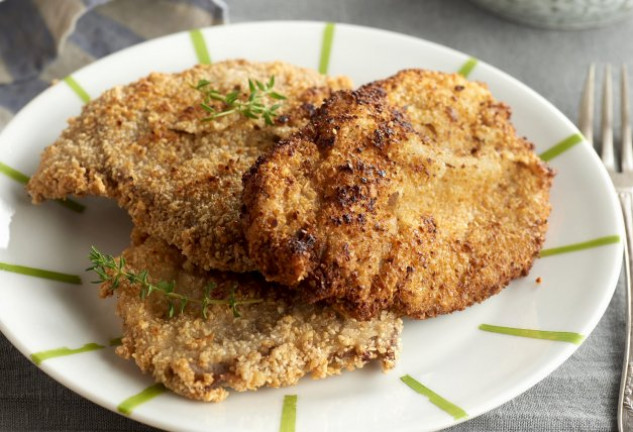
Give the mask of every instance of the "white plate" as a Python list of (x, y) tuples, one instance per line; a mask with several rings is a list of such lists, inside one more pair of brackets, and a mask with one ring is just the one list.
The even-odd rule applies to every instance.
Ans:
[[(576, 344), (496, 334), (477, 329), (481, 323), (522, 328), (575, 332), (587, 336), (601, 317), (613, 293), (619, 272), (622, 244), (616, 243), (540, 259), (526, 278), (514, 282), (499, 295), (466, 311), (422, 322), (406, 321), (403, 337), (403, 353), (396, 369), (384, 375), (375, 367), (320, 381), (305, 379), (294, 388), (266, 389), (253, 393), (234, 393), (222, 404), (202, 404), (166, 392), (136, 407), (130, 417), (161, 428), (198, 431), (221, 430), (279, 430), (284, 395), (298, 394), (296, 430), (433, 430), (446, 427), (486, 412), (515, 397), (548, 375), (577, 349)], [(85, 273), (90, 244), (115, 255), (127, 246), (130, 224), (126, 214), (107, 200), (87, 199), (85, 212), (80, 215), (52, 202), (32, 207), (21, 184), (2, 174), (0, 178), (0, 262), (28, 266), (81, 275), (84, 285), (73, 285), (6, 271), (0, 272), (0, 329), (25, 356), (59, 347), (78, 348), (92, 342), (106, 346), (102, 349), (49, 359), (40, 364), (42, 369), (62, 384), (114, 412), (121, 402), (152, 384), (151, 379), (139, 373), (133, 363), (118, 358), (107, 342), (121, 334), (111, 301), (99, 301), (90, 274)], [(552, 192), (553, 211), (545, 248), (552, 248), (623, 233), (622, 222), (613, 188), (592, 149), (583, 141), (550, 161), (557, 172)], [(335, 28), (328, 73), (349, 75), (358, 84), (390, 75), (403, 68), (418, 67), (455, 72), (468, 60), (469, 56), (429, 42), (384, 31), (339, 24)], [(251, 60), (282, 60), (317, 69), (321, 54), (325, 23), (269, 22), (210, 28), (201, 31), (213, 60), (241, 57)], [(0, 136), (0, 161), (24, 173), (33, 173), (41, 150), (59, 135), (67, 118), (79, 113), (82, 101), (63, 81), (36, 98), (13, 119)], [(180, 71), (198, 62), (189, 33), (179, 33), (130, 48), (97, 62), (73, 74), (74, 78), (93, 98), (112, 85), (130, 82), (153, 71)], [(518, 132), (533, 141), (539, 154), (577, 132), (573, 124), (541, 97), (511, 77), (479, 61), (469, 77), (486, 82), (496, 97), (510, 105)], [(469, 416), (458, 420), (401, 382), (400, 377), (407, 374), (465, 411)]]

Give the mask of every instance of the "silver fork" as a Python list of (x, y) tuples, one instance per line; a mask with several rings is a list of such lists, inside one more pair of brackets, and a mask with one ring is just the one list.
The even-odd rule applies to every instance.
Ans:
[[(621, 119), (620, 168), (618, 169), (615, 156), (613, 133), (613, 105), (611, 71), (610, 65), (605, 66), (602, 97), (601, 146), (602, 144), (601, 158), (616, 188), (622, 209), (626, 233), (624, 253), (624, 269), (626, 297), (626, 334), (624, 355), (618, 407), (618, 429), (622, 432), (633, 432), (633, 356), (631, 339), (632, 315), (632, 307), (631, 272), (633, 252), (633, 224), (632, 220), (633, 184), (633, 146), (631, 140), (631, 129), (629, 117), (628, 87), (626, 66), (622, 66), (621, 77)], [(593, 124), (595, 67), (592, 63), (589, 70), (582, 99), (579, 120), (579, 126), (588, 143), (593, 144)]]

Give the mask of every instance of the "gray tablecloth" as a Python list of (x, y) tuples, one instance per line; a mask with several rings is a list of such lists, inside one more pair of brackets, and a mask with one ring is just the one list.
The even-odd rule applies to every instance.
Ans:
[[(570, 118), (575, 121), (580, 91), (589, 62), (633, 64), (633, 50), (629, 47), (633, 36), (633, 20), (626, 20), (605, 28), (571, 32), (534, 29), (500, 19), (463, 0), (268, 0), (246, 1), (228, 0), (232, 22), (279, 19), (301, 19), (345, 22), (392, 30), (423, 38), (466, 52), (511, 74), (544, 96)], [(457, 431), (610, 431), (617, 429), (615, 419), (623, 343), (624, 309), (624, 295), (621, 282), (613, 300), (597, 328), (572, 357), (551, 375), (522, 395), (491, 412), (450, 429)], [(78, 396), (49, 378), (11, 346), (5, 338), (0, 335), (0, 431), (146, 431), (155, 430), (108, 411)], [(90, 38), (91, 26), (80, 23), (91, 19), (89, 13), (77, 25), (77, 39)], [(103, 40), (102, 52), (122, 47), (110, 45), (119, 42)]]

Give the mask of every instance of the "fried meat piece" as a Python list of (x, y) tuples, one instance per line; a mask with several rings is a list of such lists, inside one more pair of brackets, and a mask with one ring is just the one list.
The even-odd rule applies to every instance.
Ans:
[[(201, 314), (200, 305), (190, 301), (181, 315), (177, 303), (174, 317), (168, 318), (169, 307), (164, 294), (154, 292), (141, 300), (139, 286), (122, 277), (117, 290), (117, 312), (124, 322), (122, 344), (116, 353), (125, 358), (133, 358), (140, 369), (178, 394), (194, 399), (217, 402), (227, 398), (229, 388), (238, 391), (256, 390), (261, 387), (278, 387), (292, 385), (308, 373), (315, 379), (362, 367), (371, 360), (378, 360), (384, 370), (392, 368), (399, 353), (402, 321), (392, 313), (384, 312), (372, 320), (366, 321), (344, 318), (329, 307), (322, 304), (300, 304), (293, 293), (265, 282), (258, 273), (204, 272), (193, 267), (179, 251), (155, 237), (144, 238), (136, 233), (133, 246), (122, 253), (126, 260), (125, 271), (138, 273), (147, 269), (150, 282), (175, 282), (174, 292), (200, 300), (207, 285), (215, 284), (210, 295), (215, 299), (230, 298), (232, 288), (240, 317), (236, 318), (228, 304), (209, 305), (206, 320)], [(112, 294), (112, 286), (106, 282), (100, 287), (103, 295)], [(238, 304), (245, 299), (262, 301), (254, 304)]]
[(309, 125), (259, 161), (245, 177), (243, 222), (251, 258), (268, 280), (296, 287), (308, 301), (326, 300), (342, 312), (363, 320), (376, 316), (386, 309), (418, 320), (461, 309), (497, 293), (513, 279), (527, 274), (544, 241), (550, 208), (549, 194), (553, 173), (534, 153), (532, 144), (517, 135), (510, 121), (510, 108), (494, 99), (484, 84), (469, 82), (461, 76), (421, 70), (407, 70), (383, 81), (372, 83), (354, 92), (340, 91), (323, 104)]
[[(27, 186), (34, 202), (74, 195), (95, 195), (113, 198), (130, 213), (135, 226), (174, 245), (200, 267), (242, 272), (255, 270), (247, 255), (239, 219), (243, 173), (263, 154), (306, 123), (316, 107), (335, 90), (350, 87), (349, 79), (342, 77), (324, 77), (315, 71), (279, 62), (261, 63), (234, 60), (201, 65), (177, 74), (154, 73), (130, 85), (115, 87), (84, 107), (80, 116), (73, 118), (58, 140), (44, 151), (39, 167)], [(274, 126), (267, 126), (262, 119), (254, 120), (236, 113), (210, 121), (201, 121), (209, 114), (201, 108), (202, 94), (193, 87), (201, 80), (210, 80), (210, 87), (225, 95), (237, 89), (244, 100), (249, 93), (248, 78), (266, 83), (271, 76), (275, 77), (274, 91), (287, 97), (274, 120)], [(215, 109), (221, 111), (228, 108), (215, 100)], [(267, 97), (263, 102), (269, 105), (278, 102)]]

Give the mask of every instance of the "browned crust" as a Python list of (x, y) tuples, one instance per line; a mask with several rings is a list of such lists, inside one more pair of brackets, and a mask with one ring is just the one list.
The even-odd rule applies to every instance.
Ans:
[(406, 70), (389, 79), (373, 83), (353, 92), (338, 92), (322, 106), (308, 126), (259, 161), (245, 177), (243, 223), (251, 257), (267, 279), (298, 288), (309, 301), (326, 300), (347, 314), (365, 320), (385, 310), (420, 319), (462, 309), (497, 293), (513, 279), (527, 274), (543, 243), (550, 209), (549, 194), (553, 173), (534, 153), (530, 142), (516, 136), (507, 106), (493, 99), (486, 87), (466, 80), (460, 76), (420, 70)]
[[(216, 402), (226, 399), (230, 390), (243, 391), (255, 390), (261, 387), (280, 387), (296, 384), (305, 374), (317, 379), (362, 367), (372, 360), (378, 360), (385, 371), (392, 368), (400, 351), (400, 336), (402, 321), (393, 314), (385, 312), (371, 321), (361, 321), (343, 318), (328, 306), (301, 304), (288, 292), (268, 284), (257, 274), (237, 274), (225, 272), (200, 272), (176, 250), (155, 237), (146, 238), (137, 233), (134, 245), (123, 253), (129, 270), (149, 270), (150, 280), (176, 281), (176, 291), (200, 299), (204, 286), (211, 282), (218, 284), (213, 294), (218, 298), (224, 298), (233, 284), (238, 284), (236, 299), (257, 298), (264, 300), (259, 304), (239, 306), (240, 318), (235, 318), (226, 305), (210, 306), (208, 319), (204, 319), (195, 305), (188, 306), (184, 314), (167, 319), (167, 305), (160, 294), (153, 294), (141, 301), (138, 288), (123, 280), (117, 291), (117, 313), (123, 320), (123, 339), (116, 353), (125, 358), (132, 358), (143, 372), (151, 374), (154, 379), (180, 395), (197, 400)], [(111, 287), (104, 285), (101, 292), (108, 294)]]
[[(69, 121), (69, 125), (57, 141), (43, 152), (39, 168), (28, 183), (28, 190), (34, 201), (89, 195), (105, 196), (116, 200), (131, 216), (135, 226), (174, 245), (201, 267), (235, 271), (253, 271), (255, 267), (248, 257), (239, 220), (243, 174), (260, 155), (270, 150), (277, 142), (305, 125), (315, 108), (336, 89), (349, 88), (351, 84), (346, 77), (325, 77), (314, 71), (279, 62), (261, 63), (232, 60), (199, 66), (176, 74), (153, 73), (132, 84), (113, 88), (84, 106), (81, 115)], [(266, 82), (271, 75), (276, 77), (275, 90), (289, 97), (280, 110), (274, 126), (266, 126), (263, 120), (254, 120), (235, 114), (210, 122), (201, 121), (207, 114), (200, 108), (201, 94), (191, 87), (201, 79), (210, 80), (212, 87), (224, 94), (239, 88), (245, 94), (248, 90), (248, 78)]]

